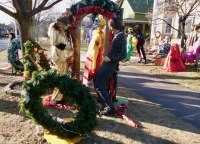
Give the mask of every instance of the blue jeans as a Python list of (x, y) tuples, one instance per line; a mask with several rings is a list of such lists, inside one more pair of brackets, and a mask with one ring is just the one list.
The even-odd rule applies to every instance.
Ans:
[(109, 98), (109, 95), (106, 90), (105, 87), (109, 79), (115, 71), (116, 70), (117, 62), (103, 62), (97, 71), (97, 73), (95, 75), (94, 80), (93, 78), (94, 86), (95, 90), (101, 102), (104, 107), (109, 107), (110, 109), (114, 109), (114, 107), (112, 103)]

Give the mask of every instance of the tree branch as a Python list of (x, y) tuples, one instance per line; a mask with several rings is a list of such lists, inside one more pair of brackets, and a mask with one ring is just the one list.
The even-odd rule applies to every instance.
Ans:
[(12, 0), (12, 3), (15, 9), (16, 9), (16, 13), (20, 13), (20, 8), (16, 0)]
[(38, 1), (36, 0), (35, 1), (35, 3), (33, 5), (33, 9), (35, 9)]
[(40, 11), (47, 10), (54, 6), (56, 4), (62, 1), (63, 0), (58, 0), (54, 2), (47, 7), (44, 7), (48, 1), (49, 0), (44, 0), (37, 8), (32, 10), (33, 11), (28, 12), (25, 17), (31, 17), (36, 14), (40, 12)]
[(158, 18), (156, 19), (162, 20), (168, 25), (172, 28), (177, 31), (180, 31), (174, 27), (164, 19), (160, 18)]
[(58, 0), (56, 1), (47, 7), (44, 7), (43, 10), (47, 10), (54, 6), (56, 4), (62, 1), (63, 0)]
[(26, 13), (25, 17), (31, 17), (38, 13), (38, 12), (42, 11), (43, 7), (45, 6), (48, 1), (49, 0), (43, 0), (43, 1), (38, 7), (27, 13)]
[(16, 19), (16, 13), (14, 13), (6, 8), (0, 5), (0, 10), (12, 17)]

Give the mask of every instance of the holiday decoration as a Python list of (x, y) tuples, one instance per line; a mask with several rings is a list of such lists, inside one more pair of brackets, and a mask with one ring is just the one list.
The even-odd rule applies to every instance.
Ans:
[(71, 6), (70, 10), (72, 13), (72, 14), (76, 16), (76, 18), (84, 12), (90, 13), (90, 12), (94, 13), (98, 13), (106, 16), (107, 17), (113, 18), (114, 17), (121, 18), (120, 13), (121, 15), (121, 11), (120, 10), (114, 2), (109, 0), (84, 0), (86, 1), (82, 1), (75, 4)]
[[(55, 71), (49, 70), (45, 58), (43, 62), (40, 58), (45, 54), (41, 51), (41, 47), (33, 41), (28, 41), (23, 45), (27, 48), (24, 58), (26, 62), (25, 65), (25, 71), (24, 76), (28, 77), (31, 79), (23, 83), (21, 96), (23, 100), (20, 103), (21, 111), (24, 111), (37, 125), (41, 125), (51, 135), (55, 135), (62, 139), (67, 138), (73, 138), (77, 136), (81, 137), (90, 132), (97, 126), (97, 121), (96, 116), (98, 112), (98, 108), (95, 99), (91, 95), (88, 88), (81, 84), (76, 78), (70, 77), (66, 74), (60, 75)], [(71, 23), (70, 40), (75, 49), (75, 43), (73, 40), (74, 36), (77, 22), (82, 14), (87, 13), (98, 13), (110, 19), (115, 18), (113, 17), (121, 18), (120, 13), (121, 15), (120, 9), (118, 9), (114, 2), (107, 0), (88, 0), (77, 3), (70, 8), (71, 12), (67, 11), (62, 15), (64, 16), (73, 13), (75, 22)], [(45, 93), (47, 89), (53, 89), (57, 87), (60, 93), (64, 95), (64, 100), (68, 102), (69, 106), (61, 107), (66, 110), (72, 110), (77, 112), (76, 116), (70, 121), (66, 121), (63, 119), (54, 117), (50, 114), (48, 112), (44, 105), (51, 105), (50, 101), (51, 97), (49, 95), (47, 101), (42, 102), (42, 97)], [(114, 95), (116, 96), (117, 76), (118, 66), (115, 72), (111, 78), (107, 86), (107, 89), (110, 93), (111, 99), (116, 100), (116, 97), (112, 96)], [(120, 110), (116, 110), (118, 115), (119, 115), (128, 122), (131, 126), (137, 127), (137, 125), (123, 114), (126, 108), (125, 106), (121, 106)], [(60, 108), (59, 105), (54, 105)], [(76, 51), (74, 50), (74, 56)], [(97, 41), (95, 44), (98, 45)], [(50, 140), (51, 142), (54, 140)]]
[[(21, 49), (20, 42), (21, 41), (17, 38), (13, 38), (15, 39), (12, 39), (9, 43), (7, 51), (8, 53), (8, 62), (11, 64), (12, 68), (12, 73), (15, 73), (20, 72), (20, 73), (24, 71), (24, 67), (22, 62), (20, 60), (18, 54), (18, 49)], [(6, 68), (5, 70), (7, 70)]]
[(47, 56), (42, 49), (39, 44), (32, 40), (27, 40), (24, 44), (25, 49), (25, 53), (23, 57), (24, 61), (25, 59), (24, 70), (24, 77), (27, 78), (31, 78), (31, 76), (32, 72), (37, 71), (46, 71), (50, 69), (50, 65), (47, 59)]
[[(58, 75), (55, 71), (46, 71), (38, 73), (37, 71), (33, 72), (32, 77), (29, 81), (23, 83), (22, 87), (23, 91), (22, 90), (21, 96), (23, 100), (20, 103), (21, 110), (25, 112), (37, 125), (41, 125), (52, 134), (54, 134), (62, 138), (72, 138), (75, 136), (83, 136), (87, 133), (92, 131), (97, 124), (96, 116), (97, 114), (97, 107), (95, 102), (88, 89), (75, 79), (70, 78), (66, 75)], [(57, 121), (54, 117), (49, 114), (47, 110), (43, 105), (41, 96), (44, 95), (47, 89), (53, 89), (54, 87), (58, 87), (60, 91), (64, 96), (64, 99), (68, 101), (74, 109), (78, 111), (76, 116), (73, 121), (67, 122), (61, 121)]]
[(74, 16), (74, 18), (76, 21), (73, 23), (72, 28), (71, 34), (73, 37), (76, 27), (76, 23), (80, 18), (80, 16), (84, 13), (98, 13), (108, 18), (108, 19), (112, 19), (112, 18), (116, 17), (120, 19), (121, 17), (121, 11), (113, 1), (107, 0), (102, 1), (100, 0), (84, 0), (86, 1), (81, 1), (71, 6), (70, 11)]

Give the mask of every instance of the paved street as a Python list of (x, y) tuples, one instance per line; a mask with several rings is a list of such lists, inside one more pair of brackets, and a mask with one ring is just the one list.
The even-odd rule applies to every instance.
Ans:
[(4, 39), (0, 39), (0, 51), (2, 51), (6, 49), (7, 49), (8, 43), (8, 38), (2, 38)]
[(119, 76), (118, 79), (118, 83), (125, 87), (132, 89), (134, 92), (148, 100), (157, 104), (159, 104), (162, 108), (167, 110), (175, 115), (179, 118), (187, 122), (200, 129), (200, 93), (182, 86), (176, 83), (170, 82), (163, 79), (160, 79), (132, 68), (128, 66), (120, 66)]

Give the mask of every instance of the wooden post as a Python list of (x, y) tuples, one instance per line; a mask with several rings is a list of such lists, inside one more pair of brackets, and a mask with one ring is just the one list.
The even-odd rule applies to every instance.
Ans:
[(105, 16), (104, 18), (106, 22), (105, 28), (106, 28), (105, 32), (104, 36), (105, 34), (104, 47), (104, 53), (107, 53), (108, 52), (109, 42), (109, 33), (108, 20)]
[(77, 26), (75, 30), (75, 36), (74, 34), (75, 42), (75, 46), (76, 44), (75, 49), (75, 55), (74, 59), (75, 67), (75, 71), (77, 80), (80, 80), (80, 46), (81, 40), (80, 42), (81, 27), (82, 18), (81, 18), (77, 21), (76, 25), (77, 23), (76, 27)]

